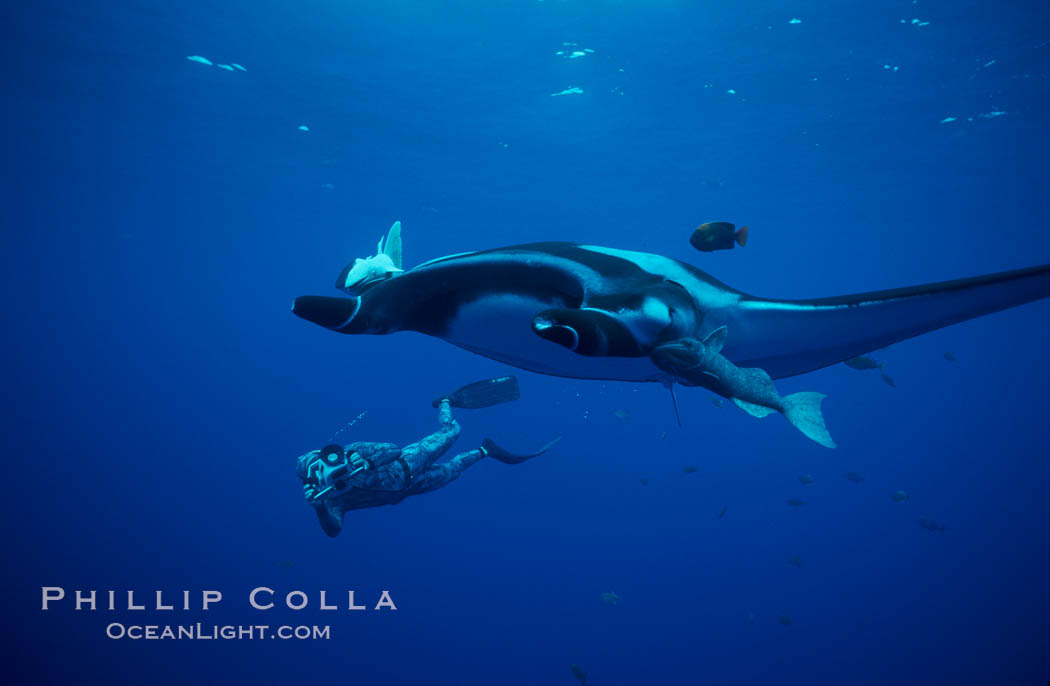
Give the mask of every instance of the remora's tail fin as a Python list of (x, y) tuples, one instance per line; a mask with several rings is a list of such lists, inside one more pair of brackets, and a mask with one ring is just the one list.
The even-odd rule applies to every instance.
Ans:
[(813, 371), (927, 332), (1050, 296), (1050, 264), (971, 278), (889, 290), (810, 300), (775, 300), (743, 295), (728, 324), (734, 332), (723, 353), (738, 366), (763, 368), (775, 379)]
[(820, 408), (822, 401), (826, 396), (816, 392), (799, 392), (787, 396), (783, 398), (784, 407), (782, 412), (789, 422), (809, 438), (825, 447), (832, 448), (837, 447), (826, 427)]
[(480, 409), (515, 400), (521, 396), (516, 377), (512, 375), (485, 380), (466, 385), (447, 395), (433, 401), (432, 406), (437, 407), (442, 399), (447, 398), (453, 407), (466, 409)]

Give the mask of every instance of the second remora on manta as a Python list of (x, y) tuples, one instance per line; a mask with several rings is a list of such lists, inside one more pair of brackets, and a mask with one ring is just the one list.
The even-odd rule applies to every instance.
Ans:
[[(301, 296), (294, 301), (294, 314), (342, 334), (377, 334), (414, 331), (437, 337), (478, 354), (528, 370), (564, 377), (702, 385), (670, 367), (666, 359), (652, 354), (662, 346), (683, 340), (701, 342), (723, 326), (729, 332), (717, 354), (739, 372), (755, 367), (774, 380), (815, 370), (935, 329), (1050, 295), (1050, 265), (915, 287), (810, 300), (760, 299), (729, 287), (691, 265), (658, 255), (591, 245), (557, 242), (537, 243), (445, 256), (401, 272), (400, 225), (396, 223), (378, 255), (345, 268), (336, 285), (351, 297)], [(782, 408), (733, 397), (771, 410)]]
[(820, 408), (821, 402), (827, 396), (813, 392), (799, 392), (781, 398), (768, 374), (760, 368), (741, 368), (734, 365), (720, 353), (728, 335), (727, 328), (723, 326), (713, 332), (703, 341), (692, 338), (681, 339), (660, 345), (653, 350), (650, 356), (655, 365), (673, 375), (682, 385), (701, 386), (729, 399), (753, 417), (761, 418), (778, 411), (806, 436), (823, 446), (833, 449), (836, 445), (827, 429)]

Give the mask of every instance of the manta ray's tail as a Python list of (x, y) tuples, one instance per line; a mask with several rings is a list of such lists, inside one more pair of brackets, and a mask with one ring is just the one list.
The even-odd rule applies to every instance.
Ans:
[(971, 278), (875, 292), (809, 300), (775, 300), (743, 295), (730, 326), (735, 335), (727, 342), (725, 354), (738, 366), (762, 368), (777, 379), (807, 372), (837, 363), (930, 331), (1050, 296), (1050, 264)]
[(802, 432), (805, 436), (827, 448), (833, 448), (837, 447), (825, 425), (821, 410), (821, 404), (826, 395), (816, 392), (799, 392), (784, 397), (782, 413), (790, 423)]

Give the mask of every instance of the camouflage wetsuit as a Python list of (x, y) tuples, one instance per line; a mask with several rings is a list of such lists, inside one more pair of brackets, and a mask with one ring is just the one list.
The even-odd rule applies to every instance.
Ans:
[[(343, 515), (346, 511), (377, 506), (398, 504), (408, 496), (421, 494), (441, 488), (459, 477), (463, 471), (486, 456), (486, 452), (480, 448), (460, 454), (441, 464), (433, 464), (453, 445), (460, 433), (460, 425), (452, 418), (449, 400), (443, 400), (439, 408), (439, 429), (434, 433), (403, 448), (390, 443), (357, 442), (346, 446), (347, 453), (358, 453), (369, 467), (349, 478), (351, 489), (344, 493), (328, 498), (320, 503), (313, 503), (323, 530), (331, 537), (338, 535), (342, 528)], [(320, 451), (315, 450), (298, 458), (296, 472), (305, 485), (308, 466), (319, 458)]]

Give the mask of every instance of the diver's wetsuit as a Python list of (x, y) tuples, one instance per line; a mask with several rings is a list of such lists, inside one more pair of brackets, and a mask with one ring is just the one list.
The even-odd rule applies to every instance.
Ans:
[[(321, 526), (328, 535), (334, 537), (341, 531), (344, 512), (351, 510), (399, 503), (410, 495), (417, 495), (438, 489), (457, 479), (463, 471), (486, 456), (486, 452), (479, 448), (460, 454), (441, 464), (433, 464), (453, 445), (460, 433), (460, 425), (452, 418), (449, 400), (445, 399), (439, 405), (439, 429), (434, 433), (403, 448), (390, 443), (359, 442), (346, 445), (347, 453), (356, 453), (367, 462), (368, 467), (349, 478), (352, 487), (346, 492), (326, 499), (321, 503), (314, 504)], [(319, 457), (320, 452), (315, 450), (298, 458), (296, 472), (305, 485), (308, 466)]]

